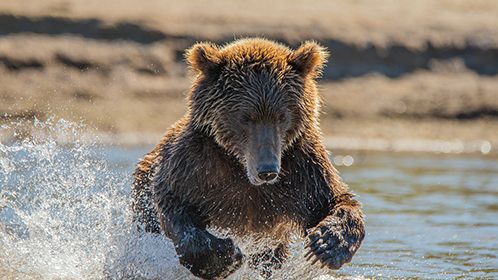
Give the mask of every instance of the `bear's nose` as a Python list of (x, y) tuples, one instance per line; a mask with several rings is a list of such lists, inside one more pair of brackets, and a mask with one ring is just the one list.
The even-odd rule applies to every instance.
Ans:
[(270, 164), (272, 165), (265, 165), (258, 168), (258, 178), (263, 181), (268, 182), (273, 180), (277, 178), (278, 174), (278, 169), (279, 169), (276, 165)]
[(260, 179), (267, 182), (274, 180), (278, 175), (276, 172), (261, 172), (257, 174), (259, 178)]

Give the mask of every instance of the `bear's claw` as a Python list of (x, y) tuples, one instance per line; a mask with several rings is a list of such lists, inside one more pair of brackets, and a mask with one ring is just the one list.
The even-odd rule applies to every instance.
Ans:
[(339, 269), (344, 264), (350, 262), (354, 254), (359, 247), (362, 239), (362, 237), (357, 235), (350, 231), (341, 228), (340, 224), (331, 222), (327, 225), (320, 225), (313, 230), (308, 236), (309, 241), (306, 247), (308, 250), (305, 255), (306, 260), (311, 262), (312, 265), (319, 261), (321, 262), (321, 267), (327, 267), (331, 269)]

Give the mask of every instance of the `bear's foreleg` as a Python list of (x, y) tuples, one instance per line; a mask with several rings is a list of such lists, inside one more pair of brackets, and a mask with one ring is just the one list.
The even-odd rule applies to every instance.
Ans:
[(170, 238), (173, 242), (181, 264), (190, 270), (196, 276), (206, 279), (213, 279), (227, 276), (238, 268), (242, 263), (243, 255), (230, 238), (223, 239), (215, 237), (206, 230), (206, 226), (201, 219), (196, 213), (196, 209), (190, 205), (182, 201), (169, 192), (162, 195), (157, 203), (161, 226), (166, 236)]
[(135, 181), (132, 191), (132, 195), (133, 199), (132, 204), (133, 220), (136, 224), (139, 231), (145, 230), (143, 231), (150, 233), (160, 233), (160, 226), (157, 217), (156, 211), (153, 205), (152, 194), (148, 185), (147, 184), (143, 184), (139, 181)]
[(360, 204), (352, 198), (353, 194), (346, 193), (336, 197), (328, 215), (314, 227), (308, 230), (308, 234), (309, 242), (307, 246), (309, 250), (305, 256), (309, 260), (314, 257), (313, 264), (320, 260), (322, 267), (326, 266), (332, 269), (338, 269), (344, 264), (350, 262), (353, 256), (360, 246), (365, 234), (363, 215)]
[(270, 278), (275, 270), (281, 269), (283, 264), (290, 254), (289, 249), (287, 243), (281, 243), (274, 248), (269, 248), (263, 251), (253, 255), (252, 254), (249, 262), (249, 266), (259, 271), (261, 275), (266, 279)]

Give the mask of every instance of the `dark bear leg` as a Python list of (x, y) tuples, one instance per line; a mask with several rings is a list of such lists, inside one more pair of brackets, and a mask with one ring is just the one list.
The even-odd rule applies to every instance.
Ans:
[(206, 226), (195, 208), (177, 197), (170, 192), (165, 192), (156, 195), (160, 217), (161, 226), (166, 236), (170, 238), (173, 242), (181, 264), (187, 268), (196, 276), (206, 279), (214, 279), (226, 277), (241, 266), (243, 258), (243, 254), (230, 238), (223, 239), (215, 237), (206, 230)]
[(269, 248), (259, 253), (252, 255), (249, 264), (252, 268), (259, 271), (261, 275), (266, 279), (270, 278), (272, 275), (274, 270), (282, 268), (283, 264), (289, 256), (289, 251), (288, 244), (281, 243), (274, 248)]

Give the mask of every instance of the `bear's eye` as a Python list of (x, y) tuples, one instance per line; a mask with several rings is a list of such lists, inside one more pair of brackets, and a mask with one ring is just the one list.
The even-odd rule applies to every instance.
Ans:
[(254, 121), (252, 117), (248, 115), (244, 115), (243, 117), (242, 115), (241, 122), (243, 124), (248, 124)]
[(286, 122), (286, 118), (287, 119), (285, 114), (283, 113), (282, 113), (278, 115), (278, 120), (281, 124), (282, 123)]

